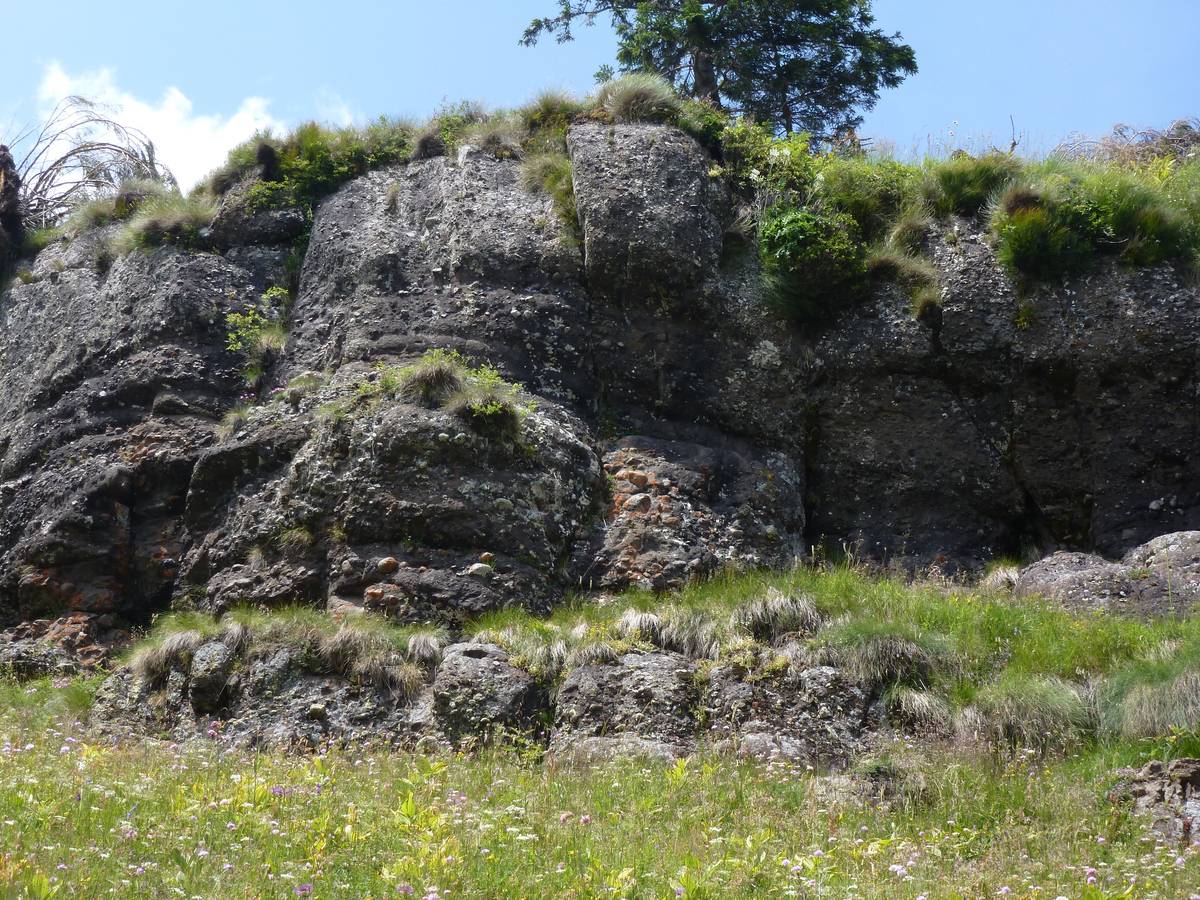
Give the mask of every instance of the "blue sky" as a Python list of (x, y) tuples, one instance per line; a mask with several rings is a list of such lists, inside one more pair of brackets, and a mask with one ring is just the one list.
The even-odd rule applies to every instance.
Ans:
[[(53, 11), (52, 41), (16, 40), (0, 55), (0, 126), (37, 115), (57, 94), (74, 91), (103, 97), (151, 135), (187, 182), (218, 163), (229, 146), (263, 125), (286, 126), (312, 117), (344, 122), (385, 114), (426, 115), (447, 99), (476, 99), (493, 106), (516, 105), (547, 86), (587, 91), (596, 67), (613, 58), (614, 40), (606, 26), (581, 30), (574, 45), (521, 48), (516, 41), (528, 19), (553, 8), (556, 0), (440, 0), (334, 0), (207, 0), (203, 2), (108, 0), (120, 14), (98, 15), (95, 0), (55, 0), (54, 4), (4, 4), (7, 34), (46, 34), (48, 8)], [(901, 31), (916, 50), (922, 73), (884, 96), (862, 131), (904, 155), (961, 143), (977, 147), (990, 139), (1007, 147), (1010, 114), (1026, 136), (1024, 148), (1043, 153), (1070, 132), (1100, 133), (1116, 122), (1160, 126), (1179, 116), (1200, 115), (1200, 0), (988, 0), (875, 0), (876, 14), (883, 28)]]

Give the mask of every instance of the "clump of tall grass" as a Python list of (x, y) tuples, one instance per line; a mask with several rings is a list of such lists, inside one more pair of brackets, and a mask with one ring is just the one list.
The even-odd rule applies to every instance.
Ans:
[(1048, 749), (1076, 744), (1090, 732), (1091, 724), (1088, 710), (1081, 687), (1051, 676), (1010, 673), (979, 689), (970, 705), (963, 709), (957, 724), (962, 737), (981, 737), (995, 747)]
[(1109, 736), (1131, 739), (1154, 737), (1178, 731), (1196, 730), (1200, 723), (1200, 646), (1192, 642), (1182, 645), (1175, 642), (1165, 642), (1143, 659), (1105, 680), (1097, 689), (1097, 708), (1102, 732)]
[(920, 317), (941, 304), (941, 295), (937, 270), (930, 262), (898, 249), (884, 246), (873, 249), (866, 262), (867, 272), (872, 281), (896, 283), (901, 286), (909, 297), (914, 315)]
[(79, 231), (129, 219), (149, 199), (166, 195), (170, 192), (162, 182), (144, 179), (138, 179), (121, 183), (112, 193), (94, 197), (82, 203), (73, 210), (65, 223), (67, 230)]
[(1200, 222), (1167, 183), (1146, 172), (1110, 165), (1071, 163), (1053, 159), (1027, 168), (1022, 177), (997, 196), (990, 217), (1000, 262), (1016, 276), (1030, 283), (1083, 271), (1101, 256), (1113, 256), (1128, 266), (1151, 266), (1170, 261), (1190, 261), (1200, 246)]
[(939, 215), (959, 214), (965, 216), (974, 216), (984, 208), (992, 196), (1018, 177), (1022, 169), (1022, 162), (1017, 158), (997, 151), (979, 156), (960, 153), (934, 165), (924, 184), (925, 199)]
[(314, 672), (334, 674), (372, 684), (400, 696), (409, 697), (427, 681), (427, 673), (439, 662), (450, 637), (441, 626), (400, 626), (373, 614), (363, 614), (340, 623), (322, 611), (307, 607), (286, 607), (269, 611), (246, 608), (234, 609), (221, 618), (199, 613), (177, 613), (161, 617), (144, 640), (130, 653), (129, 664), (136, 674), (151, 681), (161, 680), (174, 670), (186, 671), (195, 652), (206, 642), (218, 640), (243, 657), (266, 657), (281, 648), (289, 649), (300, 665)]
[(644, 122), (663, 123), (675, 121), (682, 112), (683, 104), (672, 85), (660, 76), (649, 73), (630, 73), (607, 82), (601, 86), (596, 96), (596, 105), (617, 123), (633, 123)]
[(188, 249), (198, 249), (204, 245), (203, 231), (210, 225), (216, 212), (216, 207), (212, 200), (200, 195), (185, 197), (177, 193), (163, 193), (146, 199), (127, 221), (125, 226), (112, 242), (114, 252), (122, 254), (169, 244)]
[(545, 195), (551, 198), (556, 213), (572, 238), (578, 239), (581, 231), (575, 196), (571, 161), (564, 151), (554, 151), (529, 157), (522, 163), (521, 182), (525, 189), (531, 192)]
[(821, 642), (837, 661), (860, 681), (874, 689), (884, 689), (895, 685), (924, 686), (944, 669), (953, 664), (954, 656), (948, 637), (907, 622), (863, 619), (851, 619), (831, 626), (821, 637)]

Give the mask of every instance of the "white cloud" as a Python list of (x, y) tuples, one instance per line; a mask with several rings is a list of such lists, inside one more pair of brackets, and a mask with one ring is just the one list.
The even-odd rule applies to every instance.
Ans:
[(355, 114), (347, 102), (337, 93), (327, 87), (320, 89), (315, 98), (315, 106), (319, 120), (332, 125), (344, 127), (352, 125), (358, 117)]
[(38, 93), (39, 101), (49, 109), (66, 96), (77, 95), (106, 105), (114, 119), (127, 126), (139, 129), (154, 142), (160, 158), (174, 173), (185, 192), (223, 162), (229, 150), (261, 129), (285, 130), (285, 124), (269, 113), (269, 101), (261, 97), (246, 97), (231, 116), (194, 114), (192, 101), (180, 90), (173, 86), (167, 88), (157, 103), (145, 101), (119, 88), (111, 68), (75, 75), (69, 74), (56, 62), (46, 67)]

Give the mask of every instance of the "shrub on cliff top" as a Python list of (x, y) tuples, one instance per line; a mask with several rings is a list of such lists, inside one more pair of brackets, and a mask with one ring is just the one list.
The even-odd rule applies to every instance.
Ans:
[(864, 242), (873, 243), (883, 238), (902, 210), (911, 205), (916, 198), (920, 177), (918, 168), (887, 159), (876, 159), (863, 156), (842, 157), (827, 155), (814, 159), (813, 196), (820, 202), (835, 207), (855, 219)]
[(769, 211), (759, 228), (759, 242), (767, 289), (766, 300), (780, 314), (795, 322), (811, 322), (826, 319), (861, 298), (866, 284), (866, 251), (856, 221), (846, 213), (813, 208), (786, 208)]
[(1021, 179), (1000, 195), (991, 213), (991, 226), (996, 237), (998, 258), (1016, 277), (1024, 281), (1042, 280), (1084, 270), (1099, 256), (1115, 256), (1129, 266), (1145, 266), (1192, 258), (1200, 244), (1200, 225), (1186, 201), (1187, 191), (1181, 191), (1169, 175), (1162, 180), (1150, 172), (1105, 165), (1070, 163), (1054, 159), (1027, 167)]
[(266, 183), (282, 183), (288, 190), (278, 192), (280, 197), (294, 197), (296, 202), (309, 206), (349, 179), (384, 165), (409, 159), (414, 129), (408, 122), (382, 118), (362, 128), (331, 128), (312, 122), (301, 125), (282, 139), (265, 132), (232, 150), (226, 164), (209, 178), (205, 186), (208, 191), (218, 196), (229, 190), (237, 181), (257, 168)]

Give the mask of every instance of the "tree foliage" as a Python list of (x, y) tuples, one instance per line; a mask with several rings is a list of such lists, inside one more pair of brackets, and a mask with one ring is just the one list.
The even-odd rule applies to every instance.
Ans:
[(806, 131), (819, 136), (829, 136), (855, 128), (861, 123), (860, 111), (872, 108), (882, 89), (896, 86), (917, 68), (913, 51), (898, 34), (888, 35), (876, 27), (869, 0), (560, 0), (556, 15), (532, 20), (521, 41), (530, 46), (544, 35), (552, 35), (560, 42), (573, 40), (575, 24), (609, 16), (619, 38), (618, 62), (625, 71), (654, 71), (671, 80), (680, 90), (773, 125), (780, 132)]

